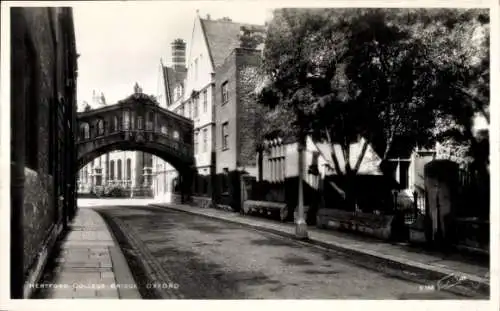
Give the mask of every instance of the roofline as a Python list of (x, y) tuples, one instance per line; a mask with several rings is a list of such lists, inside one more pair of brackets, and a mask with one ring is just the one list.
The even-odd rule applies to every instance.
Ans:
[[(207, 37), (205, 28), (203, 22), (202, 24), (202, 19), (198, 16), (200, 23), (203, 35), (205, 44), (206, 44), (212, 67), (213, 71), (215, 71), (215, 66), (212, 53)], [(193, 35), (194, 33), (194, 26), (193, 28)]]
[[(135, 105), (134, 103), (128, 102), (123, 102), (131, 96), (114, 104), (99, 108), (93, 109), (89, 111), (77, 112), (77, 119), (91, 117), (96, 114), (109, 111), (115, 110), (120, 107), (124, 108)], [(184, 121), (190, 123), (194, 123), (194, 121), (188, 118), (181, 115), (177, 114), (170, 110), (159, 106), (152, 103), (148, 104), (154, 109), (161, 110), (171, 116), (179, 120)]]

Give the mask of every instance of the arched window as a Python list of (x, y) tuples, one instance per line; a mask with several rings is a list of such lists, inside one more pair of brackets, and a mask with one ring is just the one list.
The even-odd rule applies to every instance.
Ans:
[(118, 180), (122, 180), (122, 163), (121, 159), (118, 159), (117, 164), (117, 178)]
[(104, 121), (101, 119), (100, 118), (97, 122), (97, 135), (100, 136), (104, 135)]
[(85, 122), (81, 124), (81, 137), (84, 139), (90, 139), (90, 128), (89, 124)]
[(126, 164), (127, 166), (126, 171), (127, 175), (126, 179), (129, 180), (131, 180), (131, 160), (129, 157), (126, 162), (128, 164)]
[(115, 116), (113, 120), (113, 129), (115, 132), (118, 131), (119, 124), (118, 117)]
[(123, 129), (128, 130), (130, 129), (130, 112), (127, 110), (126, 109), (123, 113)]
[(109, 179), (112, 180), (116, 179), (115, 178), (115, 162), (116, 161), (112, 160), (110, 162), (110, 167), (109, 169), (110, 175)]
[(179, 139), (179, 132), (176, 130), (174, 130), (173, 134), (173, 138), (177, 140)]

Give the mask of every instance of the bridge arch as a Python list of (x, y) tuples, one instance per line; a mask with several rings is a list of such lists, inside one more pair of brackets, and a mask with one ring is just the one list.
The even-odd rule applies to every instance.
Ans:
[[(183, 194), (190, 196), (191, 183), (196, 172), (194, 168), (195, 163), (194, 159), (193, 136), (194, 126), (191, 120), (160, 107), (157, 101), (150, 96), (140, 93), (135, 93), (116, 104), (103, 107), (98, 109), (82, 112), (77, 115), (77, 119), (79, 131), (77, 138), (77, 164), (76, 168), (78, 171), (95, 158), (110, 152), (119, 150), (124, 151), (143, 151), (159, 157), (169, 163), (178, 171)], [(119, 174), (118, 167), (122, 166), (117, 163), (115, 174)]]

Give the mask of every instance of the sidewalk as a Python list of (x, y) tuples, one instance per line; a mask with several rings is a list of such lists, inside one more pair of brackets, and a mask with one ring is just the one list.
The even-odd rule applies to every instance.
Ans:
[[(345, 257), (369, 268), (378, 270), (427, 285), (439, 283), (446, 286), (448, 290), (469, 296), (489, 296), (489, 265), (484, 262), (475, 262), (459, 254), (448, 255), (426, 252), (420, 249), (405, 245), (391, 244), (387, 242), (332, 230), (323, 230), (312, 226), (308, 228), (309, 238), (305, 243), (332, 250)], [(295, 225), (252, 216), (245, 216), (235, 213), (214, 209), (196, 207), (188, 205), (175, 205), (155, 203), (149, 205), (163, 208), (167, 208), (243, 225), (291, 238), (295, 237)]]
[(80, 207), (68, 233), (56, 246), (52, 258), (47, 265), (44, 275), (40, 283), (35, 285), (39, 289), (34, 298), (54, 299), (59, 298), (72, 299), (76, 298), (141, 299), (139, 293), (125, 259), (120, 249), (100, 215), (90, 208)]

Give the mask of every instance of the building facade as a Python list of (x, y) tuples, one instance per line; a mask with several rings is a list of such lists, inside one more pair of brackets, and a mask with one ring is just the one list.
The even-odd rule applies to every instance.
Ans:
[(53, 244), (75, 213), (76, 205), (75, 177), (74, 166), (76, 162), (75, 140), (76, 134), (76, 94), (77, 58), (73, 17), (71, 8), (20, 8), (11, 8), (11, 199), (11, 262), (16, 264), (11, 265), (11, 298), (27, 298), (30, 293), (29, 287), (24, 287), (25, 283), (33, 282), (39, 277), (40, 267), (45, 262)]
[[(206, 19), (197, 17), (194, 22), (192, 36), (185, 60), (185, 68), (179, 62), (183, 60), (182, 51), (187, 50), (176, 48), (181, 45), (178, 39), (172, 45), (172, 67), (161, 71), (164, 76), (165, 94), (159, 96), (166, 98), (165, 104), (167, 108), (194, 121), (195, 130), (194, 137), (196, 171), (198, 175), (193, 185), (193, 193), (210, 197), (213, 188), (211, 177), (217, 173), (219, 157), (224, 160), (221, 168), (232, 168), (243, 164), (248, 168), (255, 166), (253, 152), (244, 159), (235, 153), (249, 147), (242, 131), (237, 135), (235, 131), (231, 135), (231, 142), (236, 143), (240, 139), (238, 148), (224, 149), (218, 147), (222, 142), (219, 137), (222, 130), (221, 123), (217, 129), (217, 119), (232, 119), (231, 126), (238, 128), (236, 120), (241, 121), (239, 115), (243, 110), (234, 108), (219, 109), (220, 105), (218, 102), (223, 100), (221, 86), (217, 84), (221, 79), (216, 76), (227, 77), (227, 83), (225, 87), (229, 95), (235, 98), (227, 107), (235, 107), (245, 100), (238, 99), (246, 92), (247, 66), (257, 66), (259, 59), (255, 50), (241, 48), (242, 27), (264, 28), (260, 26), (236, 23), (227, 18), (212, 20), (208, 15)], [(155, 170), (154, 194), (161, 199), (168, 199), (169, 194), (172, 190), (177, 173), (171, 166), (156, 158), (153, 164)], [(242, 118), (242, 126), (250, 125)], [(184, 78), (178, 74), (179, 70), (185, 74)], [(232, 89), (229, 89), (229, 76), (231, 80)]]

